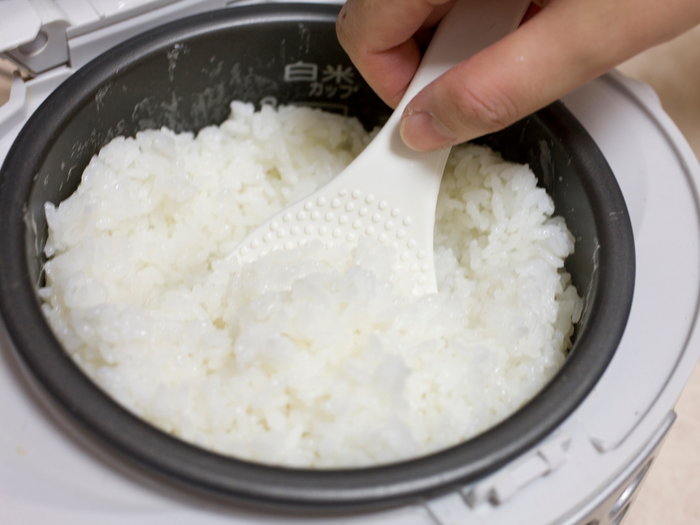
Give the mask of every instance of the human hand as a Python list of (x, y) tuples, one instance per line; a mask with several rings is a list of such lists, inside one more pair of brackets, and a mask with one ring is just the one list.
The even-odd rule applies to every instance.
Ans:
[[(463, 142), (500, 129), (543, 107), (643, 50), (671, 39), (700, 23), (700, 0), (537, 0), (518, 29), (501, 40), (453, 68), (418, 93), (404, 110), (401, 123), (401, 136), (408, 146), (419, 151), (429, 151)], [(339, 40), (362, 75), (382, 99), (393, 108), (399, 102), (419, 64), (422, 50), (434, 27), (453, 4), (454, 0), (347, 0), (338, 18), (337, 29)]]

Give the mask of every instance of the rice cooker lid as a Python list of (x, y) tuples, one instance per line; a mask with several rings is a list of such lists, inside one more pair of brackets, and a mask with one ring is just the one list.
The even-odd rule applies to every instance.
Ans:
[[(466, 521), (478, 514), (483, 523), (520, 523), (524, 514), (544, 523), (571, 516), (573, 508), (584, 508), (648, 443), (659, 441), (673, 420), (673, 407), (700, 354), (700, 338), (695, 330), (700, 284), (700, 206), (697, 201), (700, 167), (686, 142), (649, 88), (613, 72), (593, 81), (562, 100), (594, 138), (615, 173), (626, 200), (635, 235), (637, 270), (634, 301), (626, 331), (615, 357), (591, 395), (552, 436), (519, 459), (489, 477), (454, 494), (424, 501), (423, 506), (436, 524), (456, 513)], [(6, 0), (13, 15), (0, 19), (0, 49), (34, 79), (14, 79), (10, 102), (0, 108), (0, 157), (1, 161), (24, 122), (54, 87), (81, 66), (116, 43), (156, 25), (191, 14), (227, 6), (227, 0), (83, 0), (72, 2), (44, 0)], [(80, 474), (84, 488), (98, 485), (107, 477), (106, 489), (118, 491), (128, 505), (154, 504), (169, 512), (179, 507), (175, 500), (164, 503), (161, 496), (123, 488), (130, 483), (88, 453), (70, 451), (67, 456)], [(1, 381), (9, 420), (43, 419), (42, 413), (10, 388), (12, 381)], [(35, 434), (52, 443), (46, 462), (60, 465), (66, 443), (56, 441), (56, 429), (37, 425)], [(217, 518), (202, 510), (191, 512), (203, 523), (215, 523)], [(150, 511), (141, 512), (134, 523), (149, 523)], [(90, 491), (98, 509), (111, 507)], [(57, 487), (50, 484), (39, 490), (48, 494)], [(394, 512), (381, 521), (394, 523)], [(12, 467), (12, 472), (23, 475), (26, 471)]]

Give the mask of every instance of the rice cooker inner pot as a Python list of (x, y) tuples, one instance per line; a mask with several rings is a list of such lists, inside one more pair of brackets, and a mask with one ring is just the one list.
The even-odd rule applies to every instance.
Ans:
[[(335, 510), (364, 508), (396, 504), (474, 481), (502, 466), (542, 440), (564, 420), (589, 393), (611, 359), (621, 338), (631, 305), (634, 280), (634, 246), (625, 204), (612, 172), (591, 138), (561, 103), (554, 104), (500, 132), (481, 139), (510, 160), (529, 163), (555, 201), (557, 214), (564, 216), (576, 239), (576, 252), (567, 261), (567, 268), (586, 305), (576, 333), (574, 346), (560, 372), (532, 401), (499, 425), (461, 445), (415, 460), (370, 468), (314, 471), (267, 466), (216, 455), (178, 440), (145, 423), (115, 403), (83, 375), (59, 344), (41, 313), (37, 289), (42, 280), (43, 250), (47, 235), (44, 202), (60, 203), (78, 187), (80, 174), (94, 154), (115, 136), (166, 126), (178, 132), (221, 123), (227, 116), (232, 99), (256, 103), (308, 104), (357, 116), (368, 129), (384, 122), (391, 112), (359, 77), (334, 36), (338, 6), (266, 4), (216, 11), (176, 21), (123, 43), (82, 68), (62, 84), (31, 117), (8, 154), (0, 175), (0, 269), (0, 310), (18, 354), (41, 386), (74, 420), (124, 458), (172, 482), (229, 499), (270, 507)], [(328, 65), (347, 76), (340, 84), (313, 85), (306, 79), (310, 68)], [(343, 88), (343, 93), (323, 97), (313, 90)]]

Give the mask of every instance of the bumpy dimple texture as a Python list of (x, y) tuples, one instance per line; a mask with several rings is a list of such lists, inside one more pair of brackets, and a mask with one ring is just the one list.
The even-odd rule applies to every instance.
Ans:
[(527, 167), (508, 163), (488, 149), (470, 145), (453, 150), (442, 182), (435, 229), (435, 255), (439, 292), (417, 299), (392, 283), (392, 265), (397, 255), (389, 243), (362, 237), (356, 250), (314, 243), (273, 253), (245, 266), (229, 255), (255, 225), (311, 192), (340, 172), (371, 140), (357, 121), (305, 108), (265, 108), (256, 114), (251, 106), (233, 102), (231, 117), (219, 127), (205, 128), (196, 136), (163, 130), (141, 132), (134, 138), (116, 138), (91, 160), (78, 190), (58, 207), (45, 205), (50, 231), (47, 247), (46, 287), (40, 290), (45, 314), (67, 351), (92, 379), (128, 409), (175, 436), (222, 453), (261, 462), (315, 468), (371, 465), (402, 460), (454, 445), (498, 423), (529, 400), (562, 365), (582, 304), (562, 264), (573, 249), (573, 239), (561, 218), (551, 217), (554, 205)]

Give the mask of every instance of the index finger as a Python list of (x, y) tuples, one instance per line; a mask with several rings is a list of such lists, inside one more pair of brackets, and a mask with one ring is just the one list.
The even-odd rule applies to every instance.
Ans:
[(434, 26), (453, 4), (454, 0), (348, 0), (341, 10), (336, 24), (339, 41), (367, 82), (386, 103), (393, 107), (399, 102), (414, 74), (421, 60), (421, 48), (415, 37), (424, 28)]

